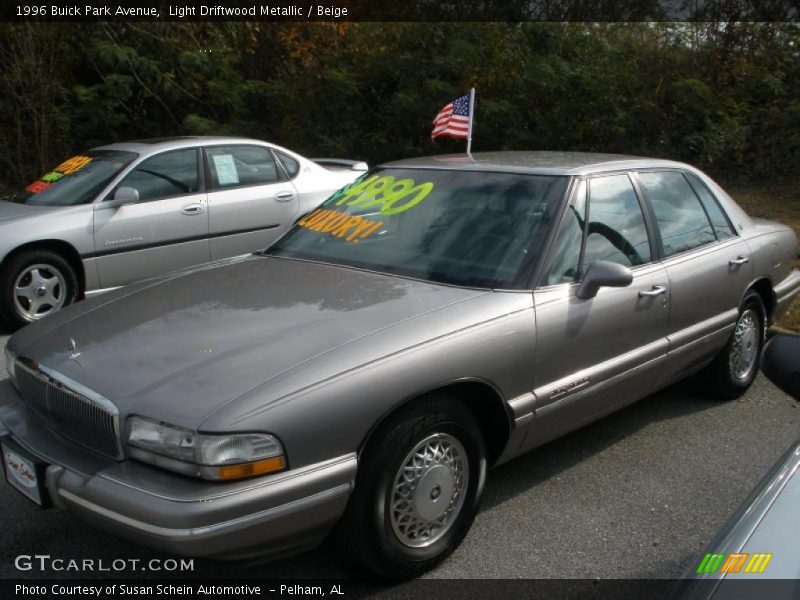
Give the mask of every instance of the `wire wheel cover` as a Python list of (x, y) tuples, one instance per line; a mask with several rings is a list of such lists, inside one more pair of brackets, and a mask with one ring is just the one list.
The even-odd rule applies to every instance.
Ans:
[(462, 444), (453, 436), (443, 433), (434, 433), (418, 443), (403, 461), (398, 471), (391, 491), (390, 518), (392, 528), (398, 540), (406, 546), (420, 548), (433, 544), (447, 533), (457, 518), (463, 506), (469, 479), (469, 467), (466, 452)]
[(730, 370), (734, 377), (739, 380), (747, 380), (752, 374), (756, 366), (759, 344), (760, 330), (758, 313), (751, 309), (747, 309), (742, 314), (737, 322), (733, 336), (729, 358)]

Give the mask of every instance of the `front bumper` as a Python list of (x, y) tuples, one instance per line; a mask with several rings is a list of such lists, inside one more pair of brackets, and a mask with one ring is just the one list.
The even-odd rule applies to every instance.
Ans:
[[(328, 534), (344, 510), (355, 478), (357, 462), (355, 453), (270, 476), (231, 483), (207, 482), (177, 475), (132, 460), (117, 462), (100, 457), (56, 436), (17, 400), (0, 405), (0, 436), (12, 441), (38, 460), (47, 463), (45, 482), (50, 499), (55, 506), (72, 510), (88, 522), (135, 542), (171, 553), (189, 556), (234, 559), (255, 556), (283, 556), (315, 546)], [(0, 397), (15, 393), (8, 382), (1, 382)]]

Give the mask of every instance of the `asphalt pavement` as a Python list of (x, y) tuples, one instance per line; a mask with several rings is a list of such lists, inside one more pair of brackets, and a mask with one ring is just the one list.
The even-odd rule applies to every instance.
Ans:
[[(438, 578), (675, 578), (684, 572), (770, 466), (800, 435), (800, 405), (761, 376), (741, 400), (721, 403), (700, 393), (697, 379), (687, 380), (489, 472), (482, 508), (471, 531), (454, 555), (426, 577)], [(0, 484), (0, 578), (27, 577), (89, 577), (86, 573), (17, 570), (16, 556), (42, 554), (65, 559), (135, 559), (166, 558), (159, 554), (117, 538), (82, 523), (67, 511), (40, 510), (6, 484)], [(316, 550), (278, 561), (260, 564), (226, 563), (196, 560), (192, 572), (170, 574), (174, 577), (209, 578), (354, 578), (360, 575), (330, 540)], [(112, 575), (134, 578), (162, 577), (165, 573), (132, 570)], [(8, 393), (8, 383), (0, 381), (0, 396)], [(5, 367), (1, 364), (0, 379), (5, 379)], [(1, 350), (8, 336), (0, 336)]]

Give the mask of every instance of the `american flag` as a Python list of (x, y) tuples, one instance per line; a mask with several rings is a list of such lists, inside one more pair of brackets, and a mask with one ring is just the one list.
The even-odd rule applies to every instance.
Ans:
[(443, 107), (436, 116), (433, 122), (434, 126), (433, 130), (431, 134), (431, 139), (441, 136), (447, 136), (455, 138), (467, 139), (469, 134), (469, 126), (471, 117), (470, 110), (470, 93), (467, 93)]

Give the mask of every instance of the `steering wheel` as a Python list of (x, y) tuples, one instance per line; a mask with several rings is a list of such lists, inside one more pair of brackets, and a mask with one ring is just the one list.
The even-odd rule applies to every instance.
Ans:
[(620, 232), (604, 223), (598, 222), (589, 222), (587, 228), (587, 237), (593, 233), (597, 233), (605, 238), (617, 249), (628, 258), (632, 265), (642, 264), (644, 261), (641, 256), (635, 248)]

